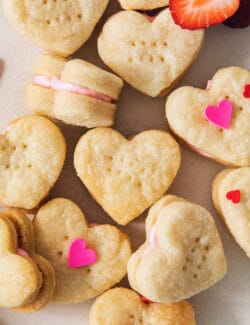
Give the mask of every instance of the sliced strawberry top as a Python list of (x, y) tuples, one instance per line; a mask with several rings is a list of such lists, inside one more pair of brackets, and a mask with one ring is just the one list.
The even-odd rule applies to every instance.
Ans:
[(238, 9), (240, 4), (240, 0), (170, 0), (169, 2), (170, 10), (175, 21), (179, 25), (183, 28), (193, 30), (204, 28), (224, 22), (227, 18), (231, 17)]

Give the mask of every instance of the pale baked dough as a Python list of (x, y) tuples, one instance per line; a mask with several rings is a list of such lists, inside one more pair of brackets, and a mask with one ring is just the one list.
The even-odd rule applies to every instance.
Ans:
[(22, 35), (35, 42), (46, 50), (52, 53), (67, 57), (75, 52), (85, 43), (92, 33), (97, 23), (100, 19), (110, 0), (42, 0), (3, 0), (3, 8), (5, 15), (11, 23)]
[(123, 9), (130, 10), (150, 10), (158, 8), (167, 6), (169, 3), (169, 1), (167, 0), (118, 0), (120, 3)]
[[(200, 206), (174, 196), (165, 196), (150, 209), (146, 222), (146, 241), (131, 257), (128, 264), (128, 275), (130, 284), (132, 288), (152, 301), (164, 303), (170, 303), (180, 301), (188, 298), (213, 285), (224, 276), (227, 267), (222, 244), (214, 222), (212, 216), (204, 208)], [(149, 249), (151, 233), (154, 226), (155, 232), (155, 236), (154, 241), (156, 246)]]
[[(213, 201), (216, 208), (218, 212), (221, 216), (225, 222), (228, 228), (236, 241), (246, 253), (250, 259), (250, 167), (246, 167), (244, 168), (232, 169), (228, 169), (224, 170), (217, 175), (214, 181), (212, 195), (213, 193)], [(235, 190), (240, 190), (240, 202), (236, 204), (227, 198), (227, 193)]]
[[(131, 254), (130, 242), (127, 236), (114, 226), (108, 225), (102, 225), (89, 228), (82, 212), (78, 206), (71, 201), (63, 198), (59, 198), (50, 201), (40, 208), (33, 222), (35, 230), (35, 238), (37, 251), (49, 261), (55, 269), (56, 275), (56, 286), (53, 298), (53, 302), (59, 304), (77, 303), (97, 296), (113, 286), (121, 280), (126, 274), (126, 268), (128, 260)], [(97, 261), (90, 266), (75, 268), (74, 269), (68, 268), (68, 253), (71, 242), (76, 238), (81, 238), (85, 240), (88, 248), (94, 249), (97, 254)]]
[[(166, 105), (166, 116), (170, 127), (175, 134), (187, 143), (198, 150), (202, 150), (213, 159), (226, 165), (239, 166), (250, 166), (250, 100), (244, 97), (243, 94), (245, 85), (250, 84), (250, 71), (237, 67), (228, 67), (219, 70), (214, 76), (212, 82), (212, 86), (210, 90), (204, 90), (191, 87), (182, 87), (176, 90), (168, 97)], [(233, 114), (229, 130), (224, 130), (217, 127), (208, 122), (204, 116), (205, 108), (209, 105), (217, 105), (221, 99), (227, 99), (231, 101), (233, 105)]]
[[(69, 124), (88, 127), (88, 128), (100, 126), (109, 126), (113, 125), (116, 108), (116, 103), (110, 103), (94, 98), (79, 94), (74, 93), (67, 91), (57, 91), (31, 83), (27, 88), (26, 93), (26, 103), (29, 109), (35, 113), (57, 119)], [(90, 89), (110, 97), (114, 100), (117, 100), (123, 85), (123, 81), (118, 77), (111, 73), (105, 71), (85, 61), (77, 59), (67, 61), (57, 56), (48, 55), (44, 54), (39, 56), (33, 70), (33, 74), (51, 78), (56, 77), (65, 82)]]
[(178, 171), (180, 165), (181, 155), (179, 147), (175, 140), (167, 132), (159, 130), (151, 130), (142, 132), (135, 136), (130, 140), (125, 139), (118, 131), (109, 128), (96, 128), (83, 135), (76, 146), (74, 157), (74, 165), (78, 175), (94, 198), (113, 219), (118, 223), (124, 225), (140, 215), (145, 210), (161, 197), (167, 190), (173, 181)]
[[(55, 286), (55, 273), (51, 265), (42, 257), (35, 254), (34, 239), (34, 231), (31, 221), (20, 211), (14, 209), (10, 209), (0, 213), (0, 306), (11, 308), (16, 311), (28, 313), (35, 312), (46, 306), (51, 300)], [(27, 257), (18, 255), (17, 249), (23, 249), (28, 255)]]
[(186, 301), (170, 304), (161, 304), (157, 303), (147, 304), (143, 303), (138, 295), (131, 290), (124, 288), (116, 288), (108, 291), (99, 297), (97, 299), (92, 306), (90, 312), (88, 325), (196, 325), (194, 311), (191, 305)]
[(66, 144), (63, 136), (58, 127), (46, 118), (37, 116), (28, 116), (12, 121), (5, 133), (0, 136), (0, 201), (2, 205), (23, 208), (29, 210), (34, 209), (48, 194), (58, 178), (62, 170), (66, 154)]
[(175, 24), (170, 13), (169, 9), (165, 9), (158, 15), (152, 23), (140, 13), (133, 11), (122, 11), (114, 15), (106, 22), (98, 39), (98, 52), (104, 62), (108, 66), (131, 85), (138, 90), (148, 95), (153, 97), (167, 94), (185, 73), (189, 67), (196, 58), (202, 46), (204, 37), (204, 30), (199, 30), (195, 31), (185, 30)]

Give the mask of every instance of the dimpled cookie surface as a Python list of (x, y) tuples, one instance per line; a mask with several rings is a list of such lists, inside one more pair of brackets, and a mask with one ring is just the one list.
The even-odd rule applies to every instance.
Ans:
[(218, 174), (213, 183), (213, 199), (216, 209), (223, 219), (236, 241), (246, 253), (249, 258), (250, 256), (250, 167), (245, 167), (241, 168), (224, 170)]
[(74, 164), (78, 175), (94, 198), (113, 219), (120, 224), (126, 224), (138, 216), (165, 193), (173, 181), (178, 171), (180, 165), (181, 155), (179, 147), (175, 140), (167, 132), (158, 130), (150, 130), (142, 132), (127, 140), (118, 132), (110, 128), (96, 128), (83, 135), (76, 146), (74, 157)]
[(25, 36), (35, 42), (46, 50), (53, 53), (63, 56), (69, 56), (78, 50), (90, 36), (95, 26), (101, 17), (108, 4), (109, 0), (35, 0), (3, 0), (3, 7), (5, 15), (16, 29)]
[(3, 135), (0, 135), (0, 201), (2, 205), (23, 208), (29, 210), (34, 208), (46, 197), (58, 178), (62, 170), (66, 154), (66, 146), (64, 138), (61, 132), (57, 126), (46, 118), (38, 116), (27, 116), (13, 121)]
[(172, 304), (167, 304), (151, 303), (149, 304), (142, 302), (139, 295), (131, 290), (123, 288), (115, 288), (106, 292), (95, 301), (91, 308), (89, 318), (89, 325), (176, 325), (174, 324), (183, 325), (195, 325), (195, 315), (192, 306), (188, 302), (184, 301)]
[[(245, 96), (245, 86), (250, 83), (250, 71), (237, 67), (228, 67), (219, 70), (214, 76), (211, 82), (211, 86), (208, 90), (199, 89), (188, 86), (177, 89), (168, 97), (166, 104), (166, 115), (169, 125), (173, 132), (183, 140), (194, 150), (210, 158), (227, 165), (238, 166), (250, 166), (250, 99)], [(229, 124), (225, 129), (225, 120), (228, 108), (232, 110), (228, 120)], [(213, 115), (207, 116), (206, 115), (208, 109), (212, 110)]]
[[(40, 208), (34, 220), (35, 236), (37, 251), (47, 259), (51, 263), (55, 270), (56, 274), (56, 286), (53, 299), (54, 303), (61, 304), (76, 303), (84, 301), (97, 296), (113, 286), (121, 280), (126, 274), (126, 266), (131, 253), (130, 243), (128, 237), (117, 228), (110, 225), (97, 225), (94, 227), (88, 227), (85, 217), (78, 206), (71, 201), (65, 199), (60, 198), (50, 201)], [(79, 242), (79, 239), (84, 240), (87, 246), (87, 249), (95, 252), (96, 258), (88, 265), (82, 266), (71, 265), (72, 259), (68, 258), (72, 252), (72, 243)], [(75, 253), (79, 252), (76, 249)]]
[(174, 196), (167, 195), (160, 200), (150, 209), (146, 222), (146, 241), (131, 257), (128, 264), (128, 275), (130, 284), (132, 288), (144, 296), (153, 301), (163, 303), (170, 303), (180, 301), (188, 298), (210, 287), (223, 277), (227, 269), (227, 265), (221, 240), (212, 217), (203, 207)]
[(133, 11), (121, 11), (109, 18), (105, 24), (98, 40), (98, 52), (104, 62), (108, 66), (132, 86), (138, 90), (150, 96), (154, 97), (168, 93), (178, 82), (198, 55), (203, 43), (204, 34), (203, 30), (194, 31), (184, 30), (175, 24), (168, 9), (164, 9), (151, 23), (143, 14)]

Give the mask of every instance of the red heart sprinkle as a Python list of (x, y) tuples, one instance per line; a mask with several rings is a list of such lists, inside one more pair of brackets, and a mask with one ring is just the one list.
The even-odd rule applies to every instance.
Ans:
[(141, 301), (147, 304), (150, 304), (154, 302), (152, 301), (147, 298), (143, 296), (141, 296)]
[(235, 205), (236, 204), (240, 202), (240, 197), (241, 195), (240, 190), (235, 190), (227, 192), (226, 197), (227, 199), (232, 201)]
[(243, 94), (245, 98), (250, 98), (250, 84), (246, 84), (248, 85), (245, 85), (244, 92)]

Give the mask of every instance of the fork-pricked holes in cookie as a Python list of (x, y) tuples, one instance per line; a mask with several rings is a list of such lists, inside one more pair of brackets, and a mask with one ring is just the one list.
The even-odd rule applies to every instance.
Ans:
[[(144, 40), (134, 41), (136, 40), (132, 40), (128, 42), (129, 46), (136, 49), (137, 51), (137, 47), (142, 48), (148, 48), (148, 52), (144, 54), (140, 54), (138, 58), (142, 62), (148, 61), (147, 62), (153, 63), (157, 60), (161, 62), (165, 62), (165, 58), (164, 55), (157, 53), (158, 49), (162, 50), (168, 46), (168, 45), (166, 41), (160, 42), (155, 41), (151, 41), (148, 43)], [(132, 56), (128, 57), (127, 61), (131, 63), (137, 61)]]
[(182, 271), (185, 272), (190, 271), (191, 275), (194, 280), (198, 278), (199, 277), (199, 273), (202, 269), (202, 263), (206, 263), (205, 262), (207, 258), (207, 255), (210, 249), (209, 243), (204, 246), (201, 242), (203, 241), (200, 237), (196, 237), (198, 238), (195, 238), (194, 245), (189, 249), (189, 253), (187, 257), (186, 258), (185, 263), (182, 268)]

